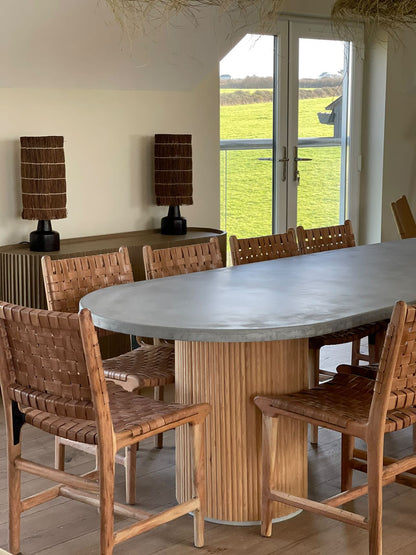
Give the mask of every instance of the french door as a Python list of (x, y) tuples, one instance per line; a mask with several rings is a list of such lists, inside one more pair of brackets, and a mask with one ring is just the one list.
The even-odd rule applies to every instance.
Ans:
[[(353, 219), (356, 227), (359, 195), (361, 95), (362, 69), (362, 51), (357, 40), (358, 32), (354, 33), (355, 41), (341, 41), (327, 22), (303, 22), (290, 20), (281, 23), (274, 39), (275, 63), (274, 111), (273, 164), (273, 232), (283, 232), (289, 227), (302, 225), (306, 228), (333, 225), (343, 221), (348, 217)], [(313, 85), (315, 80), (302, 78), (302, 72), (307, 71), (307, 65), (317, 63), (316, 57), (328, 62), (328, 67), (338, 67), (337, 76), (330, 72), (322, 72), (319, 78), (328, 82), (329, 87), (324, 87), (332, 101), (322, 105), (322, 97), (314, 96), (318, 91)], [(304, 87), (309, 80), (311, 85), (309, 89)], [(319, 94), (324, 94), (320, 86)]]
[[(306, 228), (337, 224), (350, 217), (357, 233), (360, 166), (360, 138), (362, 63), (361, 28), (351, 28), (355, 39), (341, 40), (334, 32), (329, 22), (321, 20), (279, 20), (274, 36), (251, 36), (251, 47), (233, 58), (237, 61), (228, 66), (231, 74), (238, 63), (256, 55), (254, 64), (269, 60), (265, 75), (273, 75), (264, 87), (274, 86), (272, 91), (246, 90), (235, 91), (233, 81), (229, 87), (223, 79), (221, 93), (242, 94), (245, 104), (250, 94), (263, 98), (252, 104), (221, 107), (221, 148), (222, 152), (221, 225), (229, 233), (242, 237), (284, 232), (287, 228), (302, 225)], [(247, 68), (246, 75), (255, 74), (255, 65)], [(261, 83), (252, 86), (261, 88)]]

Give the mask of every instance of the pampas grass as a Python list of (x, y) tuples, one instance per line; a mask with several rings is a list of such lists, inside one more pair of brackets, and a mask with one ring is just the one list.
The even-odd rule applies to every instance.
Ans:
[(403, 27), (410, 27), (416, 24), (416, 0), (337, 0), (334, 5), (332, 11), (332, 17), (335, 23), (342, 26), (345, 21), (355, 18), (370, 24), (386, 29), (387, 31), (396, 30)]
[[(115, 17), (122, 27), (129, 27), (138, 28), (145, 33), (150, 31), (154, 27), (167, 22), (174, 16), (183, 15), (189, 18), (194, 24), (198, 23), (199, 13), (202, 9), (211, 7), (218, 8), (233, 20), (238, 15), (244, 14), (254, 16), (262, 27), (263, 32), (273, 28), (273, 24), (281, 12), (281, 6), (284, 0), (105, 0)], [(354, 20), (366, 23), (369, 27), (385, 29), (389, 34), (394, 36), (398, 30), (404, 27), (413, 27), (416, 23), (416, 0), (336, 0), (332, 10), (332, 20), (341, 33)]]
[(214, 7), (219, 8), (226, 14), (230, 14), (236, 10), (243, 12), (257, 13), (257, 16), (260, 23), (266, 24), (275, 19), (280, 11), (282, 0), (105, 0), (116, 18), (122, 26), (130, 25), (144, 29), (144, 24), (153, 23), (163, 23), (169, 20), (173, 16), (183, 14), (197, 24), (198, 19), (198, 13), (202, 8), (209, 7)]

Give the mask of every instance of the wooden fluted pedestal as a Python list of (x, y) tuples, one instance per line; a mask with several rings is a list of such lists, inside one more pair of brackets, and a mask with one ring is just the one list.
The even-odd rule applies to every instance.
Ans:
[[(207, 420), (206, 441), (207, 503), (206, 518), (233, 523), (260, 522), (261, 472), (261, 416), (252, 402), (253, 396), (261, 394), (279, 394), (293, 392), (307, 387), (307, 338), (294, 340), (247, 343), (176, 342), (176, 401), (182, 403), (209, 402), (213, 410)], [(279, 457), (276, 479), (276, 488), (301, 496), (307, 495), (307, 428), (305, 424), (281, 417), (279, 421), (278, 445)], [(185, 435), (187, 430), (177, 430), (176, 447), (177, 497), (179, 502), (191, 496), (191, 463)], [(293, 508), (276, 503), (274, 518), (283, 517), (295, 512)]]

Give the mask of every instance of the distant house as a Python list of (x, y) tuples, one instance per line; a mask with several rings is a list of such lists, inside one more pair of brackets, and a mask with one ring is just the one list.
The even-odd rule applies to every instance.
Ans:
[(341, 96), (335, 100), (331, 103), (325, 108), (326, 112), (321, 112), (317, 113), (320, 124), (334, 125), (333, 137), (341, 137), (341, 130), (342, 108), (342, 96)]
[(223, 80), (229, 80), (231, 79), (231, 75), (229, 74), (222, 74), (221, 76), (220, 74), (220, 79)]

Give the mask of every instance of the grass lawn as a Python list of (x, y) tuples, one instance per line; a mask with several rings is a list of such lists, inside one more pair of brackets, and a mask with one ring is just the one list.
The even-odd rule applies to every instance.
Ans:
[[(240, 237), (268, 234), (272, 232), (272, 163), (268, 161), (260, 161), (259, 158), (271, 157), (271, 150), (221, 151), (221, 228), (227, 230), (228, 234), (235, 234)], [(298, 187), (298, 223), (308, 227), (314, 227), (335, 224), (339, 219), (339, 193), (340, 147), (322, 147), (318, 148), (302, 148), (299, 156), (312, 158), (313, 162), (300, 162), (301, 181)], [(271, 138), (273, 113), (272, 102), (264, 103), (221, 107), (221, 139)], [(317, 116), (334, 98), (322, 98), (304, 99), (299, 101), (299, 137), (323, 137), (332, 135), (332, 127), (320, 124)]]

